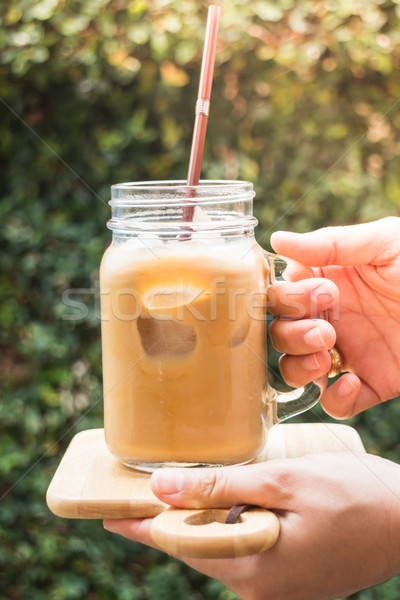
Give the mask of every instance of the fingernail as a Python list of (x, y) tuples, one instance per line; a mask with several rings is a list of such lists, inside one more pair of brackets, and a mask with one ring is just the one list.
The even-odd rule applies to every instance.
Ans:
[(320, 369), (320, 365), (315, 354), (309, 354), (303, 358), (302, 363), (303, 368), (308, 371), (314, 371)]
[(103, 521), (103, 528), (108, 531), (111, 532), (115, 533), (114, 524), (112, 521), (108, 520), (109, 521)]
[(350, 395), (354, 390), (354, 385), (351, 379), (347, 377), (340, 379), (339, 384), (337, 390), (337, 394), (342, 397)]
[(158, 492), (162, 494), (171, 495), (176, 494), (182, 491), (184, 482), (184, 475), (181, 470), (176, 470), (172, 468), (158, 469), (152, 476), (152, 484), (156, 487)]
[(322, 349), (325, 347), (325, 343), (319, 328), (318, 327), (314, 327), (308, 331), (304, 334), (304, 341), (310, 346), (317, 349)]

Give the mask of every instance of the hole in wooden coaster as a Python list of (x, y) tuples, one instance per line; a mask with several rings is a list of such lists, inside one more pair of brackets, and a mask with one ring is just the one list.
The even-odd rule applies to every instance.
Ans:
[[(207, 509), (195, 514), (189, 516), (185, 518), (184, 522), (189, 525), (197, 526), (210, 524), (214, 522), (226, 524), (226, 519), (229, 511), (224, 509)], [(241, 523), (242, 521), (241, 515), (237, 522)]]

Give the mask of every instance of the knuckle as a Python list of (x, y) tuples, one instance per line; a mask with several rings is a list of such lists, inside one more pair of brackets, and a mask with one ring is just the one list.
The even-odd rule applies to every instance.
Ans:
[(382, 219), (382, 223), (386, 226), (386, 225), (398, 230), (400, 227), (400, 218), (395, 216), (388, 216)]
[(285, 490), (293, 488), (294, 478), (293, 473), (289, 471), (285, 470), (281, 470), (273, 474), (273, 481), (276, 487), (280, 490)]
[(200, 493), (202, 500), (208, 502), (206, 503), (214, 504), (223, 493), (225, 486), (224, 480), (225, 478), (222, 471), (223, 470), (211, 469), (202, 477), (200, 485)]
[(335, 232), (338, 228), (336, 227), (330, 226), (323, 229), (326, 233), (327, 249), (328, 250), (327, 255), (327, 264), (336, 264), (338, 254), (337, 241), (336, 237)]
[(293, 498), (293, 494), (296, 490), (298, 483), (297, 478), (294, 472), (285, 468), (273, 473), (273, 480), (275, 487), (279, 492), (282, 498), (288, 500)]
[[(284, 467), (279, 467), (281, 468), (260, 472), (260, 484), (265, 490), (266, 500), (266, 504), (268, 504), (268, 496), (270, 495), (274, 498), (279, 498), (279, 508), (285, 508), (281, 505), (292, 497), (292, 491), (296, 485), (295, 476), (293, 472)], [(272, 505), (268, 508), (274, 508)]]

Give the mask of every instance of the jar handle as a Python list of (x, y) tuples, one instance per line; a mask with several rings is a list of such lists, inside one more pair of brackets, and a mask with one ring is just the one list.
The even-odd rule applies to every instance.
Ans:
[[(310, 383), (303, 387), (286, 392), (282, 392), (275, 390), (272, 386), (268, 386), (268, 397), (266, 400), (266, 406), (268, 413), (267, 418), (271, 426), (275, 424), (302, 413), (316, 405), (327, 385), (327, 376)], [(267, 286), (280, 284), (288, 281), (284, 276), (291, 267), (295, 275), (296, 280), (306, 277), (314, 276), (313, 272), (307, 267), (296, 262), (268, 252), (264, 251), (265, 258), (268, 265)]]

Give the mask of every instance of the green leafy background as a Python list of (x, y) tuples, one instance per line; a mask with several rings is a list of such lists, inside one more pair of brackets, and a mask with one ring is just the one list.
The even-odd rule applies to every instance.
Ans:
[[(97, 286), (100, 257), (111, 239), (105, 224), (109, 216), (109, 188), (112, 183), (141, 179), (185, 178), (190, 144), (206, 16), (207, 3), (197, 0), (9, 0), (0, 4), (0, 128), (1, 188), (0, 363), (1, 392), (0, 409), (0, 596), (9, 600), (70, 600), (84, 598), (91, 600), (231, 600), (233, 593), (165, 555), (103, 532), (101, 522), (62, 520), (52, 515), (45, 505), (46, 488), (69, 441), (78, 430), (102, 426), (101, 360)], [(260, 222), (257, 237), (267, 249), (270, 232), (282, 228), (305, 231), (322, 226), (363, 222), (398, 213), (400, 193), (400, 77), (400, 0), (222, 0), (222, 18), (203, 173), (205, 178), (239, 178), (253, 180), (257, 194), (255, 210)], [(374, 408), (350, 422), (359, 430), (367, 449), (398, 461), (400, 404), (394, 402)], [(351, 597), (360, 600), (392, 600), (400, 596), (400, 577)], [(77, 287), (88, 308), (83, 321), (67, 319), (63, 291)], [(330, 420), (320, 409), (307, 414), (306, 420)]]

